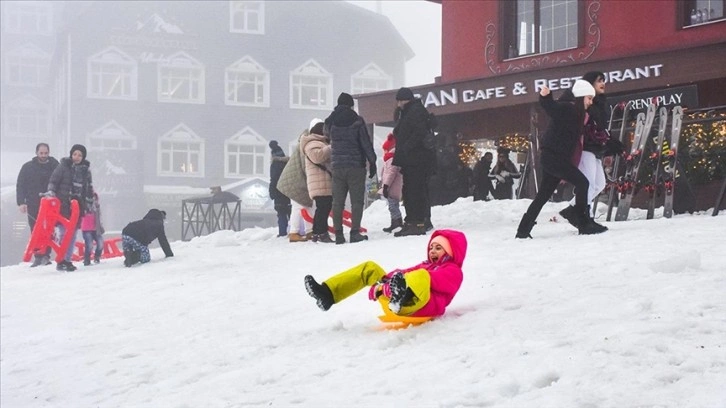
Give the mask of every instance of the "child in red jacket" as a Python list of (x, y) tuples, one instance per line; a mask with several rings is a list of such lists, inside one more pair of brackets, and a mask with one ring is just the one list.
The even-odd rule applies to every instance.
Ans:
[(325, 311), (334, 305), (369, 285), (369, 299), (375, 301), (381, 296), (389, 298), (389, 309), (397, 315), (419, 317), (428, 316), (432, 317), (442, 315), (458, 291), (463, 280), (462, 264), (466, 255), (467, 243), (466, 237), (462, 232), (453, 230), (435, 230), (432, 235), (427, 248), (427, 260), (410, 268), (393, 270), (387, 274), (377, 263), (370, 260), (329, 278), (320, 285), (310, 274), (305, 277), (305, 286), (309, 295), (316, 299), (318, 307)]

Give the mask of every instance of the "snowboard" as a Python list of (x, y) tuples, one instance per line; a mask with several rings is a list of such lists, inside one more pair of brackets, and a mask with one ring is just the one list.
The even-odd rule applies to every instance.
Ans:
[[(56, 262), (62, 262), (71, 240), (76, 231), (80, 211), (77, 200), (71, 200), (71, 216), (67, 219), (60, 214), (61, 203), (59, 199), (55, 197), (43, 197), (41, 201), (37, 219), (23, 257), (23, 262), (29, 262), (33, 255), (45, 253), (49, 247), (56, 252)], [(62, 225), (66, 231), (61, 240), (57, 243), (53, 238), (55, 228), (57, 224)]]
[[(613, 205), (617, 194), (617, 182), (620, 169), (620, 163), (622, 159), (622, 155), (619, 154), (615, 156), (613, 162), (611, 176), (608, 180), (607, 186), (608, 190), (607, 197), (607, 213), (606, 220), (611, 221)], [(625, 144), (625, 131), (631, 104), (625, 103), (620, 125), (620, 131), (618, 139), (621, 143)], [(612, 119), (609, 125), (612, 126)]]
[(671, 218), (673, 213), (673, 205), (675, 180), (678, 176), (677, 171), (677, 156), (681, 127), (683, 111), (682, 106), (674, 106), (672, 114), (672, 123), (668, 149), (664, 154), (663, 170), (662, 177), (662, 184), (665, 196), (664, 201), (664, 209), (663, 216), (666, 218)]
[(650, 219), (654, 218), (656, 197), (661, 194), (659, 190), (660, 184), (659, 180), (661, 177), (661, 160), (663, 149), (665, 132), (667, 127), (668, 115), (668, 111), (666, 107), (660, 107), (659, 112), (658, 132), (655, 139), (653, 148), (648, 156), (649, 166), (651, 172), (644, 186), (645, 191), (649, 194), (646, 219)]
[(638, 113), (635, 135), (631, 151), (625, 159), (626, 170), (623, 178), (619, 180), (618, 188), (620, 195), (618, 206), (615, 217), (615, 221), (622, 221), (627, 220), (633, 195), (637, 192), (639, 171), (643, 156), (643, 152), (649, 137), (651, 127), (655, 116), (656, 108), (654, 104), (650, 104), (647, 109), (647, 113)]

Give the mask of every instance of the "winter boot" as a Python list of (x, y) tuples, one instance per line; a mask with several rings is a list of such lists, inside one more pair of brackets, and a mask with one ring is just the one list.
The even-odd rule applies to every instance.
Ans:
[(413, 292), (408, 287), (403, 274), (399, 272), (392, 276), (389, 282), (389, 287), (391, 291), (391, 295), (389, 303), (389, 309), (395, 313), (399, 313), (402, 306), (410, 305), (413, 298)]
[(351, 229), (349, 237), (351, 243), (354, 243), (362, 241), (368, 240), (368, 236), (360, 234), (360, 231), (357, 229)]
[(529, 215), (525, 213), (522, 218), (518, 227), (515, 237), (519, 239), (531, 238), (533, 237), (529, 234), (536, 223), (536, 218)]
[(333, 241), (328, 233), (325, 233), (321, 234), (317, 234), (315, 237), (317, 238), (313, 240), (316, 242), (327, 243), (331, 243), (335, 242)]
[(30, 267), (36, 267), (41, 265), (43, 261), (43, 256), (39, 254), (35, 254), (34, 257), (34, 259)]
[(124, 264), (126, 267), (130, 267), (140, 261), (140, 253), (141, 252), (132, 250), (130, 251), (124, 251), (125, 261), (124, 259)]
[(390, 233), (395, 229), (402, 227), (403, 225), (402, 219), (398, 218), (396, 219), (392, 219), (391, 221), (391, 225), (382, 229), (385, 232)]
[(307, 240), (306, 237), (298, 233), (290, 233), (289, 235), (288, 233), (289, 242), (304, 242)]
[(425, 223), (406, 223), (400, 231), (394, 233), (394, 237), (398, 237), (416, 235), (426, 235)]
[(434, 229), (434, 227), (430, 219), (431, 218), (426, 218), (424, 224), (426, 233)]
[(325, 311), (329, 310), (334, 303), (333, 295), (328, 286), (324, 282), (322, 285), (316, 282), (314, 278), (310, 274), (304, 277), (304, 282), (307, 293), (316, 300), (317, 305), (321, 310)]
[(590, 213), (589, 206), (579, 209), (577, 213), (579, 222), (577, 227), (579, 235), (585, 235), (598, 234), (607, 231), (608, 228), (602, 225), (595, 222), (594, 219), (590, 218)]
[(570, 223), (573, 227), (577, 228), (578, 226), (578, 221), (577, 212), (575, 208), (575, 207), (570, 205), (559, 212), (560, 215)]
[(56, 271), (62, 271), (71, 272), (76, 270), (77, 269), (71, 262), (63, 260), (63, 261), (57, 263)]
[(336, 245), (342, 244), (346, 243), (346, 242), (343, 231), (341, 230), (336, 230), (335, 233), (335, 241)]

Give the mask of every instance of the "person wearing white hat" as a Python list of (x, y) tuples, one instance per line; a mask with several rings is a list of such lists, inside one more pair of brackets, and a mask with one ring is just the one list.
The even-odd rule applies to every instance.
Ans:
[(572, 88), (575, 101), (555, 101), (548, 87), (543, 87), (540, 91), (540, 104), (551, 119), (541, 143), (541, 159), (543, 175), (538, 192), (521, 220), (515, 238), (531, 238), (530, 233), (542, 208), (555, 191), (561, 180), (567, 181), (575, 185), (577, 226), (579, 234), (594, 234), (604, 232), (607, 228), (595, 222), (590, 218), (587, 197), (589, 185), (588, 179), (577, 167), (577, 163), (573, 164), (572, 160), (577, 149), (581, 149), (581, 142), (586, 116), (586, 111), (592, 103), (596, 91), (589, 82), (582, 80), (577, 80)]

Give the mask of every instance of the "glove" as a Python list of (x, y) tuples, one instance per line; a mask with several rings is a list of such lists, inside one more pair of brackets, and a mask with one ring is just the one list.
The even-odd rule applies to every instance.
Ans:
[(510, 173), (507, 171), (502, 171), (500, 174), (501, 176), (506, 177), (510, 176)]
[(503, 183), (505, 182), (505, 178), (500, 175), (496, 175), (495, 177), (496, 179), (499, 183)]
[(41, 197), (47, 197), (49, 198), (56, 197), (56, 195), (53, 191), (49, 190), (49, 191), (40, 194)]
[(388, 185), (384, 185), (383, 188), (383, 197), (385, 198), (389, 198), (389, 189)]
[(377, 173), (377, 168), (375, 164), (371, 164), (369, 167), (369, 178), (374, 178)]

